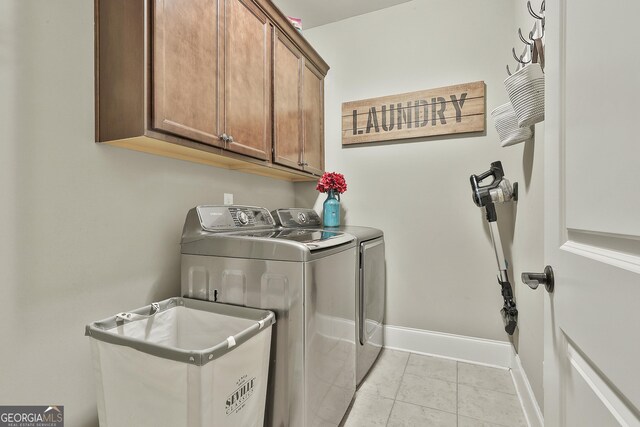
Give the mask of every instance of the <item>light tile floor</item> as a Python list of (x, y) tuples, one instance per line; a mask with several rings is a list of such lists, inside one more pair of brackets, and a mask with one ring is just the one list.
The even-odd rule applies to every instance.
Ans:
[(509, 370), (465, 363), (447, 359), (385, 349), (358, 391), (352, 408), (343, 427), (387, 426), (392, 427), (432, 426), (453, 427), (512, 427), (527, 426), (521, 406)]

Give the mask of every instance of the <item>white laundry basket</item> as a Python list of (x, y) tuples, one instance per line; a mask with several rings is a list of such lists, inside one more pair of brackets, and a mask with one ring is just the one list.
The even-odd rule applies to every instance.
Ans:
[(86, 326), (86, 335), (90, 337), (96, 381), (99, 422), (102, 427), (181, 427), (200, 427), (263, 426), (271, 336), (271, 326), (275, 321), (274, 313), (269, 311), (183, 298), (172, 298), (131, 312), (123, 313)]

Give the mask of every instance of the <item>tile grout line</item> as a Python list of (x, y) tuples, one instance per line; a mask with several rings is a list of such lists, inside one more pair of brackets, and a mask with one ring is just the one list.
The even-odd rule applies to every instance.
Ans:
[(407, 358), (403, 372), (400, 379), (400, 383), (396, 392), (393, 399), (393, 404), (390, 412), (389, 413), (385, 426), (388, 426), (391, 416), (392, 413), (396, 403), (397, 396), (402, 385), (402, 383), (407, 366), (412, 353), (410, 352), (409, 351), (409, 355)]
[(410, 358), (412, 353), (409, 353), (409, 358), (408, 356), (406, 363), (405, 361), (405, 366), (403, 370), (403, 372), (401, 376), (400, 383), (396, 392), (394, 396), (394, 405), (397, 398), (398, 394), (403, 382), (406, 371), (408, 364), (408, 362)]
[(415, 403), (399, 400), (394, 400), (394, 402), (400, 402), (407, 405), (420, 407), (423, 408), (439, 412), (441, 412), (453, 415), (458, 415), (456, 414), (458, 413), (433, 407), (427, 406), (421, 404)]
[[(400, 386), (394, 399), (394, 407), (396, 400), (410, 405), (417, 406), (424, 408), (441, 412), (445, 412), (451, 414), (456, 415), (456, 424), (457, 422), (457, 389), (458, 391), (457, 382), (457, 360), (456, 363), (456, 381), (454, 382), (428, 376), (427, 377), (428, 380), (438, 381), (443, 382), (449, 384), (456, 384), (456, 408), (455, 412), (453, 412), (439, 408), (424, 405), (398, 399), (397, 396), (399, 393)], [(408, 359), (404, 369), (401, 381), (401, 385), (404, 378), (408, 364)], [(426, 355), (419, 354), (415, 353), (409, 353), (414, 354), (418, 357), (422, 357)], [(437, 356), (426, 356), (431, 357), (438, 358)]]
[[(410, 405), (437, 411), (452, 414), (457, 416), (457, 406), (455, 412), (444, 410), (440, 408), (436, 408), (431, 406), (427, 406), (420, 404), (397, 399), (397, 396), (399, 392), (399, 388), (394, 401), (394, 407), (396, 401)], [(438, 378), (435, 378), (427, 376), (428, 380), (438, 381), (450, 384), (454, 384), (456, 383)], [(404, 378), (405, 373), (408, 366), (408, 360), (403, 373), (402, 377)], [(420, 357), (424, 356), (424, 355), (413, 353), (409, 354), (414, 354)], [(457, 366), (456, 368), (456, 378), (457, 376)], [(456, 385), (456, 391), (457, 389), (457, 383)], [(429, 357), (434, 357), (432, 356), (426, 356)], [(401, 382), (402, 385), (402, 379)]]
[(389, 423), (391, 415), (395, 406), (396, 401), (394, 400), (393, 399), (393, 403), (385, 424), (385, 427), (387, 427)]
[(460, 362), (456, 361), (456, 427), (459, 427), (459, 371), (459, 363)]

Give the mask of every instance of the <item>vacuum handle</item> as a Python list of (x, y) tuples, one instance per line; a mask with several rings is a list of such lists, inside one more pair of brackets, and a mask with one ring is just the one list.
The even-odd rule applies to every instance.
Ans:
[(490, 176), (492, 176), (494, 179), (495, 181), (495, 173), (493, 169), (491, 169), (479, 175), (474, 175), (477, 179), (479, 183)]
[[(475, 204), (480, 207), (491, 205), (490, 191), (499, 187), (504, 175), (504, 171), (500, 161), (491, 162), (491, 166), (489, 170), (478, 175), (470, 175), (470, 181), (473, 195), (472, 196)], [(492, 177), (492, 182), (481, 186), (481, 182), (490, 177)]]
[[(481, 174), (477, 175), (472, 175), (472, 182), (475, 181), (474, 184), (479, 188), (488, 188), (494, 186), (498, 182), (504, 177), (504, 171), (502, 165), (500, 161), (491, 162), (491, 166), (489, 170)], [(493, 179), (491, 183), (484, 185), (480, 185), (481, 182), (491, 176)]]

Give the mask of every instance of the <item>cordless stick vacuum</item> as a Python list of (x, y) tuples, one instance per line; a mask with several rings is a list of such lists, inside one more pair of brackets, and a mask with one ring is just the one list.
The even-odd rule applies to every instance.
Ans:
[[(498, 228), (495, 204), (508, 202), (512, 200), (517, 201), (517, 182), (512, 187), (508, 180), (504, 178), (504, 171), (500, 161), (492, 162), (489, 170), (478, 175), (470, 175), (474, 203), (479, 207), (484, 207), (486, 212), (486, 218), (488, 222), (499, 270), (498, 281), (504, 301), (504, 305), (501, 312), (505, 326), (505, 330), (510, 336), (514, 333), (517, 323), (518, 312), (513, 296), (513, 290), (508, 278), (507, 267), (507, 262), (505, 258)], [(485, 185), (481, 185), (482, 181), (490, 177), (492, 181)]]

